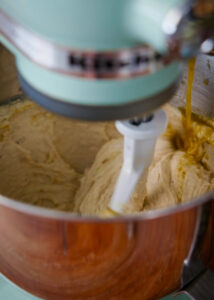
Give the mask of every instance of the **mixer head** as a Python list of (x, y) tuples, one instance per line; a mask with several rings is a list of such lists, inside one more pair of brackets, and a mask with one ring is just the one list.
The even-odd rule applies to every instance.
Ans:
[(45, 1), (22, 0), (21, 5), (11, 0), (2, 0), (0, 4), (0, 40), (15, 54), (19, 81), (26, 94), (33, 100), (50, 110), (69, 117), (88, 120), (112, 120), (129, 118), (153, 111), (169, 100), (173, 94), (178, 82), (181, 69), (181, 64), (175, 59), (182, 56), (187, 57), (195, 53), (201, 43), (206, 37), (201, 31), (199, 36), (197, 26), (187, 32), (183, 30), (189, 22), (189, 12), (193, 1), (185, 0), (164, 1), (146, 0), (97, 0), (85, 1), (81, 0)]

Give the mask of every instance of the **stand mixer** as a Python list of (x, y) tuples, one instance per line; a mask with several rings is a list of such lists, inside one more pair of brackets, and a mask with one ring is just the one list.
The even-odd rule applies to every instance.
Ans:
[(202, 42), (206, 40), (211, 26), (209, 17), (203, 17), (203, 24), (200, 18), (194, 15), (192, 6), (195, 1), (184, 0), (180, 1), (131, 0), (107, 1), (92, 0), (87, 2), (74, 0), (54, 1), (30, 1), (24, 0), (17, 2), (1, 0), (0, 7), (0, 40), (16, 56), (16, 64), (20, 83), (23, 89), (30, 98), (52, 111), (74, 118), (89, 120), (113, 120), (129, 118), (151, 111), (158, 108), (170, 99), (176, 86), (181, 70), (181, 63), (176, 60), (182, 57), (188, 57), (196, 54)]
[[(20, 0), (19, 4), (6, 0), (1, 0), (0, 7), (0, 41), (15, 55), (19, 81), (24, 92), (33, 100), (50, 110), (68, 117), (91, 121), (129, 119), (130, 121), (117, 121), (117, 128), (125, 136), (124, 151), (124, 163), (110, 206), (115, 212), (123, 212), (123, 205), (127, 203), (138, 180), (144, 170), (151, 162), (156, 139), (166, 128), (166, 116), (159, 110), (160, 106), (169, 101), (174, 92), (179, 80), (182, 69), (182, 60), (196, 55), (200, 47), (205, 52), (209, 52), (213, 47), (211, 27), (213, 23), (213, 8), (203, 17), (197, 15), (194, 9), (195, 1), (183, 0), (164, 1), (146, 0), (111, 0), (107, 1), (93, 0), (34, 1)], [(120, 206), (121, 193), (127, 197)], [(131, 162), (129, 169), (127, 161)], [(133, 178), (133, 185), (129, 182)], [(123, 187), (127, 187), (125, 193)]]

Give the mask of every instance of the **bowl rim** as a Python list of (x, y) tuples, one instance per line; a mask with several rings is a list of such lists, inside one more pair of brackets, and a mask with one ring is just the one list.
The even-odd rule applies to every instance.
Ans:
[(64, 221), (83, 223), (113, 223), (124, 222), (143, 221), (156, 219), (179, 213), (196, 208), (210, 201), (214, 200), (214, 189), (204, 195), (196, 198), (187, 202), (165, 208), (152, 210), (134, 214), (117, 216), (107, 217), (106, 218), (98, 216), (93, 215), (89, 216), (85, 215), (82, 215), (72, 212), (61, 211), (43, 207), (37, 206), (27, 203), (20, 202), (16, 200), (0, 195), (0, 211), (2, 206), (21, 213), (41, 218), (52, 219)]

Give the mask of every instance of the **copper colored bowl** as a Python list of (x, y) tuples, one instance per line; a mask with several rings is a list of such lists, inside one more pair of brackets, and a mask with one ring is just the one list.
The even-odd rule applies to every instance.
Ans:
[[(94, 299), (99, 300), (114, 299), (143, 300), (156, 299), (180, 289), (184, 289), (198, 300), (214, 299), (212, 284), (214, 267), (214, 192), (210, 194), (180, 206), (144, 214), (139, 217), (125, 217), (103, 220), (96, 218), (86, 218), (76, 217), (70, 213), (64, 213), (35, 207), (0, 196), (0, 272), (19, 286), (32, 293), (43, 298), (53, 300), (70, 299), (81, 300)], [(194, 102), (194, 109), (203, 108), (203, 112), (208, 113), (213, 105), (212, 97), (214, 86), (212, 76), (209, 86), (204, 87), (202, 77), (204, 71), (210, 79), (213, 66), (211, 57), (203, 56), (199, 58), (198, 68), (204, 70), (196, 73), (196, 83), (202, 79), (201, 89), (197, 86), (193, 94)], [(179, 99), (185, 89), (182, 85), (174, 100)], [(207, 59), (210, 59), (211, 71), (207, 66)]]

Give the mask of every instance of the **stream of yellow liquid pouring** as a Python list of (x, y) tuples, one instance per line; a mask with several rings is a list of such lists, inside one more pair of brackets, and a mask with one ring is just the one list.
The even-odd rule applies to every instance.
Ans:
[(214, 148), (213, 132), (214, 128), (213, 124), (213, 119), (200, 115), (198, 115), (192, 112), (192, 91), (194, 79), (195, 67), (196, 62), (196, 58), (193, 58), (188, 61), (188, 78), (187, 82), (186, 105), (186, 111), (184, 115), (183, 123), (184, 127), (184, 133), (183, 142), (185, 151), (193, 157), (196, 161), (200, 162), (203, 156), (204, 152), (200, 146), (205, 142), (211, 144)]
[(186, 135), (185, 140), (185, 146), (186, 150), (188, 148), (192, 133), (192, 121), (191, 123), (192, 109), (191, 103), (192, 101), (192, 90), (194, 79), (195, 67), (196, 61), (196, 57), (189, 59), (188, 64), (188, 78), (187, 83), (186, 102), (186, 107), (185, 126)]
[[(183, 140), (179, 134), (176, 136), (176, 140), (177, 148), (179, 149), (185, 147), (184, 148), (187, 153), (192, 152), (193, 144), (194, 143), (193, 139), (194, 135), (194, 132), (192, 124), (192, 91), (194, 79), (195, 67), (196, 61), (196, 57), (189, 59), (188, 64), (188, 76), (187, 81), (186, 102), (186, 110), (183, 114), (183, 119), (184, 133)], [(178, 203), (182, 202), (183, 187), (186, 171), (182, 161), (180, 161), (179, 166), (179, 174), (181, 174), (179, 187), (177, 193)], [(194, 150), (193, 152), (195, 152), (195, 148)], [(183, 143), (183, 147), (182, 146)]]

